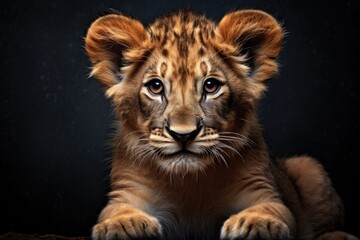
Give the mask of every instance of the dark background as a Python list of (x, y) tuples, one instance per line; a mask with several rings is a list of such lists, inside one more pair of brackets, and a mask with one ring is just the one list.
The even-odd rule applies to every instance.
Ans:
[(265, 131), (265, 135), (272, 152), (281, 156), (290, 156), (296, 154), (309, 154), (319, 159), (328, 171), (335, 187), (343, 199), (347, 210), (345, 229), (360, 236), (358, 217), (360, 212), (359, 182), (360, 178), (359, 157), (359, 68), (355, 60), (359, 53), (359, 27), (356, 23), (359, 12), (359, 1), (252, 1), (140, 1), (134, 0), (128, 1), (50, 1), (1, 1), (0, 6), (0, 175), (0, 234), (10, 231), (26, 233), (50, 233), (68, 236), (88, 236), (99, 212), (106, 203), (106, 194), (108, 190), (108, 161), (111, 151), (107, 146), (113, 121), (109, 101), (105, 99), (101, 86), (96, 80), (88, 78), (90, 64), (85, 54), (83, 38), (91, 22), (112, 8), (138, 18), (147, 24), (159, 16), (176, 9), (189, 7), (217, 21), (228, 11), (243, 8), (253, 8), (265, 10), (277, 18), (288, 32), (280, 58), (281, 67), (279, 76), (268, 82), (269, 90), (260, 104), (259, 115)]

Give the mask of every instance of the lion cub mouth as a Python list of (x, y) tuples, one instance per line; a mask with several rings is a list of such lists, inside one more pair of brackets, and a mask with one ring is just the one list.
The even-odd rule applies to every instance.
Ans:
[(207, 166), (214, 163), (214, 162), (218, 157), (222, 162), (222, 158), (218, 153), (214, 147), (219, 143), (219, 136), (215, 130), (205, 127), (201, 127), (190, 133), (189, 136), (177, 136), (169, 131), (169, 129), (163, 128), (164, 129), (159, 128), (152, 130), (149, 139), (149, 145), (155, 150), (159, 157), (155, 160), (165, 172), (177, 173), (176, 172), (182, 173), (196, 172), (203, 169)]
[(203, 170), (214, 161), (208, 157), (205, 157), (204, 155), (191, 152), (185, 149), (184, 149), (172, 154), (166, 155), (159, 159), (158, 163), (161, 169), (166, 172), (173, 174), (180, 174), (185, 175), (192, 172), (198, 172)]
[(200, 154), (195, 153), (190, 151), (185, 148), (184, 148), (180, 150), (179, 151), (172, 154), (166, 155), (169, 157), (175, 158), (180, 157), (198, 157)]

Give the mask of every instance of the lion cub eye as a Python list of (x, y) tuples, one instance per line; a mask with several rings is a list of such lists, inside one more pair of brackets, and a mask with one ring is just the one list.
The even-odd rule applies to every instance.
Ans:
[(150, 93), (158, 95), (163, 93), (164, 87), (162, 81), (158, 79), (153, 79), (146, 83), (146, 86), (148, 90)]
[(222, 83), (218, 80), (214, 78), (210, 78), (206, 80), (205, 79), (204, 86), (204, 92), (210, 94), (216, 93), (221, 87), (222, 85)]

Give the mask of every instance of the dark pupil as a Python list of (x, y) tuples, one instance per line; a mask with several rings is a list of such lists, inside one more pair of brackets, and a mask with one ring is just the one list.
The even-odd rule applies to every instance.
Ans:
[(216, 83), (213, 81), (207, 81), (206, 84), (207, 89), (213, 89), (215, 87)]
[(207, 80), (205, 83), (205, 90), (210, 93), (211, 93), (215, 92), (218, 88), (219, 87), (219, 83), (215, 80)]
[(162, 87), (160, 82), (159, 81), (155, 81), (152, 83), (152, 87), (154, 90), (158, 90), (162, 88), (160, 87)]

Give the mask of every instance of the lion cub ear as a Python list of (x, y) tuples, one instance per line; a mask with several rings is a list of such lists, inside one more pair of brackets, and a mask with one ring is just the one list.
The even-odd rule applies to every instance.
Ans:
[(273, 17), (264, 12), (256, 10), (242, 10), (238, 11), (232, 12), (224, 16), (217, 26), (218, 36), (219, 37), (218, 42), (231, 46), (232, 52), (229, 54), (244, 55), (246, 58), (245, 64), (250, 68), (249, 76), (256, 82), (263, 81), (272, 77), (276, 74), (278, 69), (276, 59), (279, 54), (283, 37), (283, 32), (281, 27)]
[(118, 83), (122, 79), (119, 79), (120, 73), (121, 63), (128, 63), (135, 62), (141, 58), (146, 50), (144, 45), (148, 37), (147, 33), (142, 23), (134, 19), (121, 15), (115, 14), (111, 14), (99, 18), (95, 21), (92, 24), (88, 30), (85, 40), (85, 47), (88, 55), (93, 65), (91, 76), (95, 76), (106, 87), (110, 87)]

